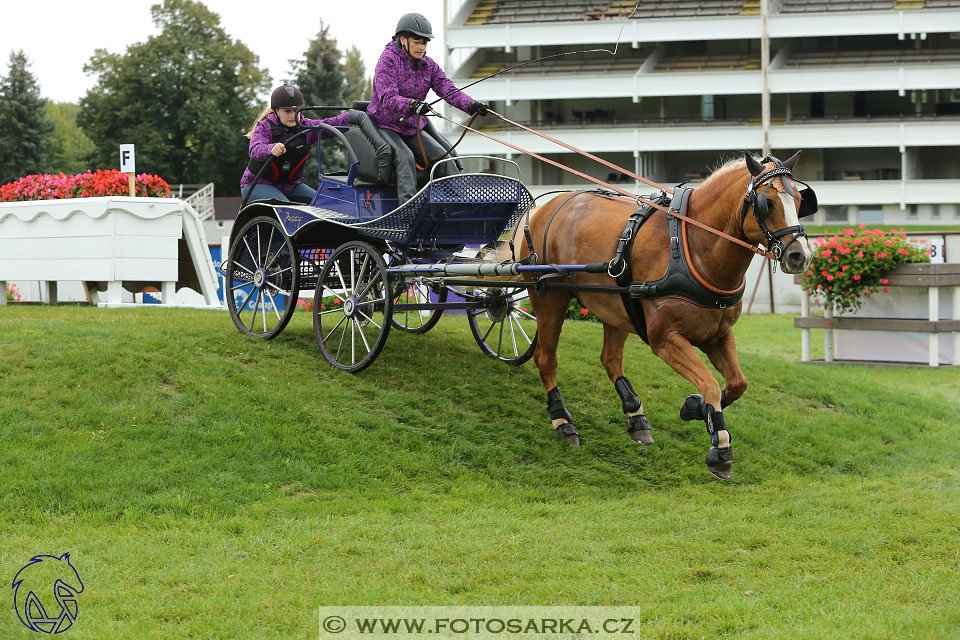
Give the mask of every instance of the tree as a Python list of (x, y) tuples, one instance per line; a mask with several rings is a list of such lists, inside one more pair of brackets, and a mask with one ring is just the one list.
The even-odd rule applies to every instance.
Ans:
[(329, 36), (329, 28), (321, 19), (320, 30), (315, 38), (311, 40), (302, 60), (290, 60), (295, 85), (301, 90), (308, 105), (321, 105), (334, 106), (342, 104), (346, 82), (343, 65), (341, 61), (342, 54), (337, 47), (337, 41)]
[(346, 53), (344, 67), (345, 82), (344, 93), (345, 103), (351, 105), (353, 101), (364, 100), (369, 100), (372, 93), (372, 80), (366, 77), (365, 65), (360, 51), (356, 46), (352, 46)]
[(121, 143), (136, 143), (137, 170), (160, 175), (171, 183), (213, 183), (220, 194), (238, 194), (239, 181), (248, 158), (246, 132), (259, 110), (258, 95), (268, 90), (268, 76), (258, 67), (259, 59), (242, 42), (232, 40), (219, 25), (219, 16), (196, 0), (164, 0), (162, 5), (154, 5), (150, 12), (161, 33), (129, 47), (122, 56), (98, 48), (84, 69), (98, 77), (97, 85), (81, 99), (78, 121), (96, 145), (95, 157), (100, 166), (118, 167), (118, 148)]
[(70, 175), (84, 172), (91, 167), (89, 160), (94, 151), (94, 144), (76, 123), (79, 106), (72, 103), (47, 101), (46, 118), (53, 123), (54, 127), (51, 139), (51, 147), (46, 170), (53, 174), (61, 172)]
[(7, 76), (0, 81), (0, 144), (4, 152), (0, 157), (0, 184), (4, 184), (26, 175), (44, 172), (50, 145), (50, 136), (54, 127), (46, 118), (46, 104), (40, 93), (36, 79), (28, 69), (29, 62), (25, 52), (21, 51), (11, 52)]
[[(350, 106), (354, 100), (368, 99), (372, 88), (370, 80), (365, 77), (365, 68), (359, 49), (355, 46), (350, 48), (345, 57), (338, 48), (336, 40), (329, 35), (329, 27), (321, 20), (319, 32), (309, 45), (302, 60), (290, 60), (293, 82), (303, 93), (306, 104), (328, 106)], [(324, 147), (324, 171), (343, 171), (346, 167), (346, 159), (341, 145), (333, 141)], [(303, 174), (312, 180), (317, 175), (316, 154), (311, 154)], [(335, 112), (309, 113), (310, 117), (331, 117)]]

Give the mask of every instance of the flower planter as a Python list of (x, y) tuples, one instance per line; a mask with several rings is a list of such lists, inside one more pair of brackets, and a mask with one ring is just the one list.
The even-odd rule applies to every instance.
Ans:
[(858, 311), (834, 316), (827, 307), (824, 317), (809, 317), (809, 295), (803, 294), (801, 317), (795, 319), (795, 326), (802, 329), (802, 362), (810, 362), (810, 328), (825, 329), (825, 362), (856, 362), (926, 364), (932, 367), (944, 365), (960, 366), (960, 263), (935, 264), (903, 264), (889, 272), (889, 292), (876, 294), (866, 298)]

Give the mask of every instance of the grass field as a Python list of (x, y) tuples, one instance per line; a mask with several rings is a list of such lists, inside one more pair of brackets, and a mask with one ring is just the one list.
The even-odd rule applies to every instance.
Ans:
[[(357, 376), (336, 372), (321, 359), (305, 313), (273, 342), (241, 337), (224, 312), (11, 305), (0, 309), (0, 575), (10, 580), (32, 555), (69, 553), (85, 584), (76, 625), (60, 637), (81, 639), (316, 638), (320, 605), (632, 605), (639, 611), (638, 638), (960, 638), (960, 480), (957, 411), (960, 369), (798, 365), (800, 337), (787, 316), (746, 316), (736, 327), (742, 362), (751, 387), (726, 413), (737, 455), (732, 482), (719, 483), (702, 466), (708, 443), (702, 424), (680, 422), (677, 408), (692, 389), (636, 339), (627, 344), (627, 372), (643, 401), (658, 443), (645, 449), (629, 442), (618, 398), (599, 365), (600, 324), (567, 323), (560, 351), (560, 386), (584, 440), (581, 449), (566, 448), (550, 432), (542, 387), (532, 362), (513, 369), (480, 355), (463, 317), (449, 316), (423, 337), (393, 332), (377, 363)], [(0, 639), (37, 637), (16, 619), (11, 590), (0, 605)]]

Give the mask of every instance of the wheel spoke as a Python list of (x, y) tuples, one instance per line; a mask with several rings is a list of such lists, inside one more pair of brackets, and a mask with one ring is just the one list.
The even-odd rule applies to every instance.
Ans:
[[(346, 295), (345, 297), (347, 297), (352, 293), (353, 289), (348, 287), (344, 281), (341, 266), (342, 263), (337, 263), (334, 267), (337, 273), (338, 278), (340, 282), (342, 289)], [(340, 299), (343, 300), (343, 298)]]
[[(264, 292), (269, 298), (275, 314), (279, 323), (280, 319), (281, 321), (281, 317), (277, 309), (276, 303), (273, 297), (267, 289), (264, 289)], [(266, 332), (266, 327), (265, 330)]]
[[(261, 315), (263, 327), (263, 333), (266, 334), (267, 332), (267, 321), (266, 298), (262, 294), (260, 298), (262, 303)], [(266, 290), (263, 290), (263, 293), (266, 294)]]
[(267, 250), (265, 258), (265, 269), (269, 268), (279, 255), (284, 245), (281, 245), (277, 250), (277, 252), (271, 260), (270, 254), (270, 250), (275, 230), (275, 226), (271, 225), (270, 236), (268, 240), (267, 246)]
[(358, 314), (363, 316), (366, 320), (375, 325), (378, 329), (382, 329), (382, 326), (375, 321), (369, 316), (368, 316), (362, 311), (361, 311), (358, 306), (357, 311)]
[[(237, 314), (239, 315), (242, 311), (252, 295), (258, 290), (254, 286), (250, 291), (246, 298), (244, 300), (237, 308)], [(247, 285), (252, 285), (252, 283), (247, 283)]]
[[(355, 318), (354, 321), (357, 326), (357, 330), (359, 333), (368, 354), (370, 353), (371, 349), (368, 342), (366, 337), (363, 331), (363, 327), (359, 325), (359, 320), (358, 322)], [(380, 329), (380, 325), (375, 325)]]
[(532, 342), (528, 335), (523, 328), (523, 327), (519, 320), (510, 315), (512, 322), (516, 323), (517, 328), (523, 336), (529, 346)]
[(244, 243), (251, 258), (254, 267), (258, 269), (259, 265), (257, 259), (251, 249), (248, 241), (245, 235), (243, 238)]
[(502, 320), (499, 324), (499, 328), (500, 328), (498, 341), (497, 354), (499, 357), (502, 353), (503, 331), (503, 324)]
[(514, 331), (513, 320), (512, 315), (508, 313), (506, 321), (509, 325), (510, 333), (510, 338), (513, 348), (514, 354), (514, 358), (518, 357), (519, 355), (517, 348), (516, 336)]
[(258, 294), (254, 304), (253, 312), (249, 329), (253, 333), (253, 326), (255, 322), (257, 316), (257, 312), (259, 307), (259, 303), (261, 295), (261, 292), (258, 288), (257, 292)]
[(496, 323), (491, 323), (489, 328), (487, 330), (483, 337), (483, 341), (486, 342), (492, 330), (496, 327)]

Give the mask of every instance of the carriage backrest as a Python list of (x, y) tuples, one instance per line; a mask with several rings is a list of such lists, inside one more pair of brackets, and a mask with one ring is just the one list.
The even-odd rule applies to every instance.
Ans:
[[(359, 164), (358, 178), (365, 181), (378, 184), (392, 184), (394, 180), (393, 161), (393, 150), (387, 141), (364, 110), (354, 108), (349, 110), (349, 130), (346, 135), (348, 140), (353, 148)], [(354, 107), (361, 105), (365, 108), (366, 104), (354, 102)]]

